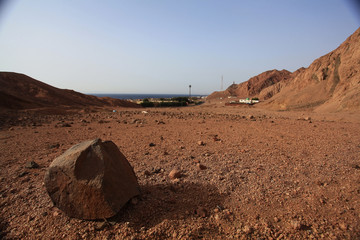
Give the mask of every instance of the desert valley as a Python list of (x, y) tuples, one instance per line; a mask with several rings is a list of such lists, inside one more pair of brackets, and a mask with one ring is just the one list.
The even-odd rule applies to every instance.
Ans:
[[(360, 28), (335, 50), (317, 59), (307, 68), (301, 68), (294, 72), (273, 70), (262, 73), (243, 83), (231, 85), (226, 91), (215, 92), (208, 96), (204, 104), (196, 106), (165, 108), (144, 108), (132, 102), (117, 99), (101, 98), (56, 88), (19, 73), (0, 72), (0, 238), (7, 239), (360, 239)], [(88, 220), (70, 217), (54, 205), (44, 183), (44, 177), (52, 161), (77, 143), (98, 138), (114, 142), (133, 168), (140, 188), (140, 194), (132, 199), (114, 216), (102, 219)], [(236, 101), (243, 98), (259, 98), (261, 103), (253, 105), (224, 106), (227, 101)]]

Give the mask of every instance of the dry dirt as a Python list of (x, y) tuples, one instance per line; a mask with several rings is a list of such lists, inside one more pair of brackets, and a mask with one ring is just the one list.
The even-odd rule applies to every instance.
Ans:
[[(79, 112), (65, 115), (45, 115), (28, 112), (18, 112), (1, 125), (0, 136), (0, 234), (3, 239), (305, 239), (360, 239), (360, 119), (358, 113), (321, 114), (298, 112), (271, 112), (258, 109), (235, 107), (225, 107), (221, 105), (203, 105), (195, 107), (166, 109), (119, 109), (115, 112), (106, 109), (96, 112)], [(87, 221), (69, 218), (53, 206), (43, 184), (44, 173), (54, 158), (60, 155), (74, 144), (94, 138), (114, 141), (133, 166), (143, 194), (129, 203), (114, 218), (95, 221)], [(181, 170), (182, 177), (172, 181), (167, 175), (175, 168)], [(30, 161), (35, 161), (40, 167), (31, 168)]]

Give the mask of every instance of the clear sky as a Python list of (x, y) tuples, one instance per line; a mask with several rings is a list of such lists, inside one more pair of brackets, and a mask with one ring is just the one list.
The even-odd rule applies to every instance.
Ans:
[(59, 88), (73, 89), (85, 93), (187, 93), (189, 83), (194, 94), (208, 94), (221, 89), (221, 76), (224, 75), (224, 89), (234, 82), (239, 83), (268, 70), (274, 69), (294, 71), (301, 67), (308, 67), (313, 60), (335, 49), (360, 26), (360, 16), (355, 1), (337, 0), (108, 0), (78, 0), (74, 1), (56, 0), (10, 0), (5, 2), (0, 0), (0, 39), (0, 71), (9, 71), (22, 73)]

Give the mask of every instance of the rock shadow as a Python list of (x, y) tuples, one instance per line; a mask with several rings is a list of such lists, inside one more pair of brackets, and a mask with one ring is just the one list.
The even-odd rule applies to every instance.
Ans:
[(142, 195), (138, 197), (139, 201), (131, 201), (115, 216), (107, 220), (109, 221), (122, 222), (129, 222), (131, 226), (138, 229), (142, 227), (150, 228), (158, 224), (164, 220), (178, 220), (190, 218), (201, 218), (208, 217), (215, 208), (222, 208), (223, 201), (227, 197), (223, 194), (220, 194), (218, 190), (215, 186), (207, 184), (189, 183), (178, 182), (176, 183), (168, 183), (152, 185), (147, 185), (141, 186)]
[(8, 222), (6, 221), (1, 217), (0, 218), (0, 239), (5, 239), (7, 232)]

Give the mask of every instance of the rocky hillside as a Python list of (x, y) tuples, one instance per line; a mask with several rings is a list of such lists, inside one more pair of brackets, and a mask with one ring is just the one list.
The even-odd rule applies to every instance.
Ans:
[(0, 108), (11, 109), (27, 109), (47, 107), (58, 107), (65, 106), (70, 107), (97, 106), (99, 107), (106, 106), (138, 107), (138, 105), (127, 101), (117, 99), (105, 98), (101, 98), (94, 96), (87, 95), (71, 90), (59, 89), (34, 79), (23, 74), (8, 72), (0, 72)]
[(286, 70), (279, 71), (273, 70), (262, 73), (240, 84), (234, 84), (224, 91), (219, 92), (215, 92), (207, 98), (212, 99), (224, 98), (230, 96), (234, 96), (239, 98), (256, 97), (264, 101), (260, 104), (264, 107), (276, 110), (285, 110), (308, 109), (318, 111), (333, 112), (335, 111), (360, 110), (360, 27), (335, 50), (317, 59), (307, 68), (301, 68), (292, 73)]
[(278, 83), (266, 89), (260, 93), (260, 97), (273, 96), (264, 104), (270, 108), (287, 110), (296, 109), (312, 109), (316, 111), (331, 111), (356, 110), (360, 110), (360, 28), (335, 50), (317, 59), (307, 68), (302, 70), (288, 81), (284, 83)]
[(222, 97), (222, 98), (230, 96), (239, 97), (237, 98), (257, 97), (263, 89), (273, 85), (276, 83), (288, 80), (291, 77), (292, 73), (286, 70), (271, 70), (262, 73), (249, 79), (248, 81), (238, 84), (233, 84), (224, 91), (215, 92), (208, 96), (208, 99), (213, 99)]

